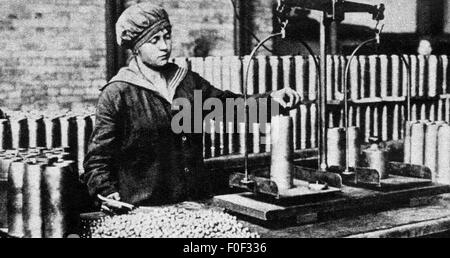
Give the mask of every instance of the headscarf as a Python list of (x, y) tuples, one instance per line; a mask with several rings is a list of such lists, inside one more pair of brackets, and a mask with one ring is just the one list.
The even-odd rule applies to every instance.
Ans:
[(147, 2), (139, 3), (131, 6), (124, 11), (119, 18), (116, 24), (116, 30), (117, 44), (135, 52), (146, 42), (153, 36), (160, 31), (164, 29), (171, 30), (171, 24), (167, 12), (162, 8)]

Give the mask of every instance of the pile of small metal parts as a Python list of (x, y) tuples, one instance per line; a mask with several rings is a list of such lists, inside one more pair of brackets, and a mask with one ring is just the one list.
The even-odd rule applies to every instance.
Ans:
[(143, 211), (136, 210), (125, 215), (121, 215), (106, 217), (91, 222), (88, 233), (85, 237), (98, 238), (259, 238), (258, 233), (250, 232), (250, 230), (241, 223), (237, 221), (237, 218), (221, 211), (213, 209), (189, 209), (172, 206), (167, 207), (153, 208)]
[(14, 237), (37, 238), (61, 238), (65, 236), (75, 218), (75, 210), (70, 199), (74, 198), (75, 188), (78, 176), (75, 167), (75, 163), (67, 159), (69, 155), (64, 148), (47, 149), (43, 147), (34, 148), (0, 151), (0, 167), (1, 174), (7, 175), (7, 194), (8, 234)]

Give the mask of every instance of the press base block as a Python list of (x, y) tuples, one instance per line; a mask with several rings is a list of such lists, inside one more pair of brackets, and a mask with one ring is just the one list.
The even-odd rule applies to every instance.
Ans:
[(405, 189), (417, 187), (427, 186), (432, 184), (430, 169), (424, 166), (415, 165), (396, 162), (388, 162), (388, 178), (381, 178), (381, 174), (377, 170), (359, 167), (350, 169), (350, 173), (343, 173), (345, 169), (338, 167), (330, 167), (328, 171), (331, 172), (341, 174), (344, 185), (367, 188), (382, 191), (388, 191)]
[[(276, 199), (281, 199), (304, 198), (314, 196), (321, 196), (333, 194), (339, 192), (342, 185), (342, 180), (339, 175), (336, 175), (331, 173), (316, 171), (311, 169), (299, 167), (294, 167), (294, 173), (293, 188), (280, 190), (276, 183), (269, 179), (269, 171), (266, 169), (255, 171), (246, 178), (244, 173), (235, 173), (230, 176), (229, 183), (230, 187), (245, 190), (256, 194), (270, 196)], [(250, 185), (246, 180), (253, 182)]]

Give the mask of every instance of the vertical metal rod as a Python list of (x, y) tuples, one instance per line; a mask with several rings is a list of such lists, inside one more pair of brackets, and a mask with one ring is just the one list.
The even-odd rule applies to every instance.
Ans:
[(327, 131), (327, 126), (326, 121), (327, 117), (326, 107), (327, 95), (326, 89), (327, 75), (326, 71), (327, 63), (327, 59), (326, 55), (327, 53), (326, 49), (327, 45), (326, 38), (327, 20), (327, 16), (326, 12), (323, 12), (322, 17), (320, 24), (320, 71), (321, 83), (318, 88), (318, 105), (319, 117), (320, 121), (318, 122), (320, 130), (319, 131), (319, 169), (323, 171), (327, 169)]

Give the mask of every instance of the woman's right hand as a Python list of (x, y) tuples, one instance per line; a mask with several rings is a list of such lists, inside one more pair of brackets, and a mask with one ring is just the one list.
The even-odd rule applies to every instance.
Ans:
[[(124, 207), (118, 206), (113, 202), (108, 202), (108, 201), (103, 199), (102, 202), (101, 206), (101, 210), (104, 211), (112, 213), (116, 210)], [(120, 201), (121, 199), (120, 194), (117, 192), (115, 192), (111, 194), (107, 196), (106, 195), (106, 199), (114, 200), (116, 201)]]

